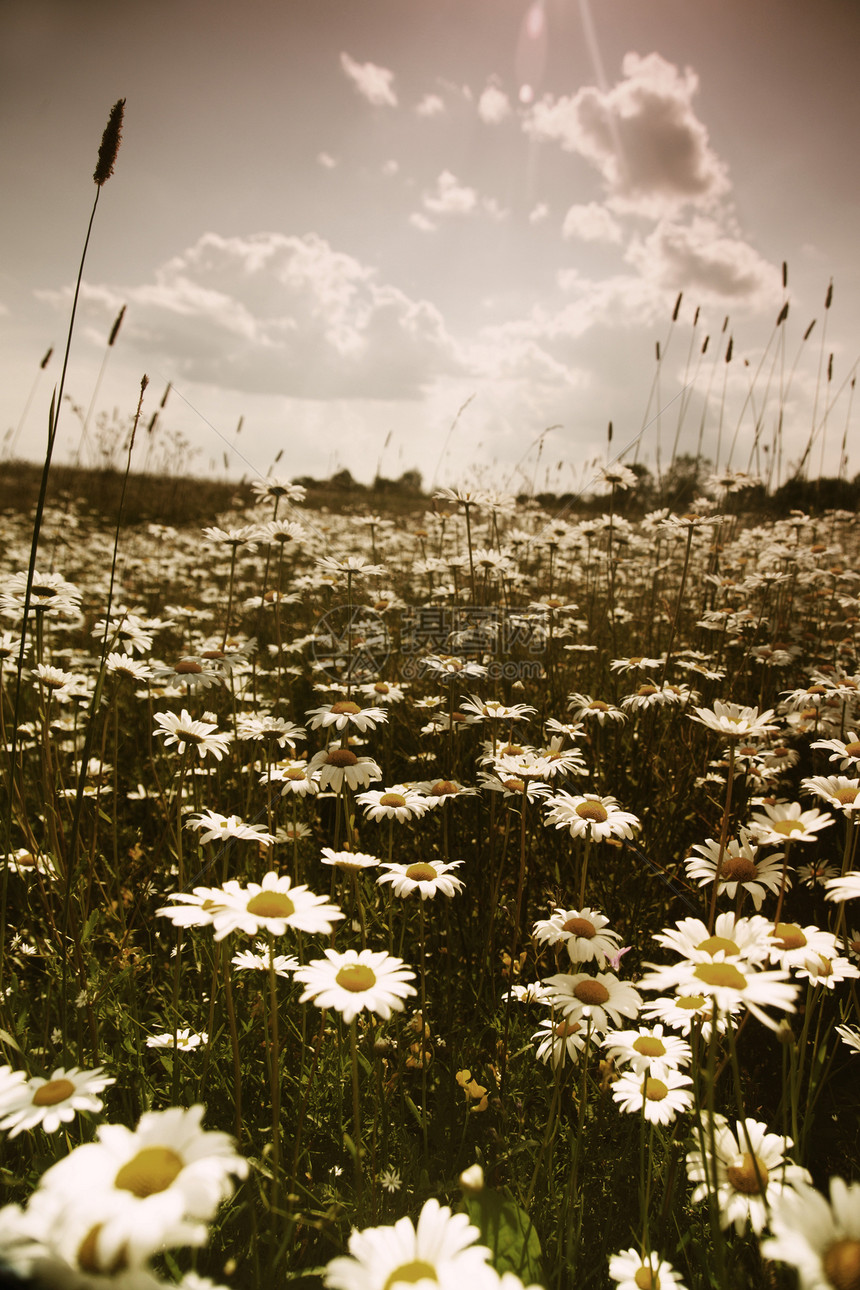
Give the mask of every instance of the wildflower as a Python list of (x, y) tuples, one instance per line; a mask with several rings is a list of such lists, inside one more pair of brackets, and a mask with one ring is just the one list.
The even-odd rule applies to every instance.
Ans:
[(837, 954), (835, 934), (818, 929), (814, 924), (803, 927), (796, 923), (780, 922), (774, 926), (770, 960), (784, 969), (789, 970), (803, 966), (807, 959), (824, 955), (834, 958)]
[(366, 853), (349, 851), (336, 851), (328, 847), (322, 847), (321, 862), (326, 865), (335, 867), (348, 872), (357, 873), (365, 869), (379, 866), (379, 860), (374, 856)]
[(154, 733), (165, 738), (165, 747), (176, 743), (179, 754), (184, 753), (187, 745), (196, 746), (199, 755), (202, 760), (210, 752), (220, 761), (227, 749), (231, 736), (227, 734), (216, 734), (217, 726), (211, 723), (193, 720), (189, 712), (184, 709), (178, 717), (173, 713), (154, 713), (155, 721), (159, 727)]
[(220, 889), (197, 887), (191, 892), (175, 892), (168, 895), (168, 899), (178, 903), (174, 906), (161, 907), (155, 911), (156, 915), (167, 917), (176, 927), (199, 926), (207, 926), (212, 924), (217, 901), (221, 894)]
[(253, 741), (266, 741), (277, 744), (281, 748), (288, 744), (293, 748), (297, 740), (303, 740), (307, 737), (304, 728), (294, 723), (267, 713), (240, 714), (236, 721), (236, 734), (238, 739)]
[(430, 808), (428, 801), (424, 796), (400, 783), (383, 791), (371, 790), (358, 794), (355, 802), (364, 808), (366, 817), (372, 820), (392, 819), (401, 823), (416, 818), (421, 818)]
[[(810, 888), (817, 886), (825, 886), (837, 877), (839, 871), (835, 865), (822, 859), (813, 859), (797, 868), (797, 877), (802, 884)], [(827, 896), (828, 900), (834, 898)]]
[(259, 940), (256, 944), (256, 953), (248, 950), (240, 951), (232, 957), (231, 962), (238, 970), (267, 971), (271, 968), (276, 975), (286, 978), (291, 977), (295, 969), (300, 965), (297, 957), (290, 955), (271, 955), (269, 943)]
[(601, 1044), (608, 1049), (608, 1058), (615, 1060), (620, 1059), (629, 1064), (637, 1074), (650, 1073), (660, 1077), (664, 1071), (688, 1065), (692, 1058), (691, 1046), (685, 1041), (674, 1036), (665, 1035), (662, 1023), (652, 1027), (640, 1026), (637, 1030), (617, 1031), (608, 1032)]
[[(662, 1022), (682, 1034), (689, 1035), (695, 1022), (700, 1030), (705, 1043), (709, 1043), (713, 1028), (713, 1008), (710, 998), (703, 994), (684, 994), (680, 993), (670, 997), (661, 997), (644, 1004), (641, 1014), (644, 1020)], [(721, 1034), (726, 1028), (726, 1017), (721, 1015), (716, 1019), (716, 1031)], [(734, 1010), (738, 1010), (738, 1004)]]
[(536, 709), (528, 705), (522, 704), (505, 705), (495, 700), (481, 700), (477, 695), (471, 695), (462, 700), (460, 706), (463, 711), (479, 720), (487, 720), (509, 722), (524, 720), (536, 713)]
[(551, 945), (564, 944), (572, 964), (594, 960), (599, 968), (603, 968), (608, 957), (616, 952), (620, 944), (620, 935), (608, 928), (609, 920), (599, 912), (588, 908), (581, 910), (566, 910), (557, 907), (550, 919), (537, 921), (533, 928), (533, 935), (538, 943), (547, 943)]
[(209, 662), (197, 657), (187, 656), (180, 659), (173, 665), (153, 665), (150, 669), (150, 679), (160, 686), (168, 686), (172, 688), (184, 686), (189, 690), (205, 689), (224, 683), (224, 675), (220, 669)]
[(737, 704), (715, 701), (713, 709), (695, 708), (693, 713), (687, 714), (690, 719), (705, 725), (711, 730), (731, 740), (743, 738), (747, 739), (764, 736), (777, 728), (767, 723), (775, 715), (772, 709), (760, 713), (758, 707), (745, 707)]
[(307, 761), (293, 759), (271, 766), (269, 771), (261, 775), (259, 782), (264, 788), (270, 783), (280, 785), (281, 797), (295, 796), (299, 797), (314, 796), (319, 790), (319, 771), (310, 774)]
[(393, 1194), (400, 1190), (401, 1185), (401, 1176), (399, 1171), (393, 1168), (382, 1170), (379, 1176), (379, 1183), (388, 1193)]
[(537, 1044), (535, 1058), (544, 1063), (550, 1062), (554, 1070), (567, 1059), (573, 1062), (577, 1061), (580, 1053), (585, 1047), (587, 1031), (587, 1022), (567, 1019), (563, 1016), (553, 1016), (540, 1021), (538, 1030), (531, 1036), (531, 1041)]
[(846, 958), (835, 955), (819, 954), (809, 954), (795, 970), (798, 977), (808, 979), (812, 985), (817, 985), (832, 989), (843, 980), (860, 977), (860, 970)]
[(635, 815), (621, 810), (616, 799), (610, 796), (602, 797), (592, 794), (574, 796), (561, 789), (557, 794), (548, 799), (549, 810), (544, 825), (554, 824), (556, 828), (568, 828), (571, 837), (589, 837), (593, 840), (602, 840), (609, 837), (633, 838), (633, 829), (639, 827), (639, 820)]
[(786, 1160), (785, 1150), (793, 1144), (790, 1138), (767, 1132), (767, 1125), (748, 1118), (744, 1122), (738, 1121), (734, 1132), (724, 1116), (715, 1114), (712, 1126), (704, 1113), (702, 1131), (706, 1150), (710, 1156), (712, 1135), (714, 1155), (706, 1169), (702, 1153), (699, 1149), (690, 1150), (686, 1159), (688, 1179), (697, 1184), (691, 1197), (693, 1205), (699, 1203), (709, 1196), (709, 1178), (716, 1181), (716, 1199), (719, 1207), (721, 1227), (726, 1228), (733, 1224), (738, 1235), (742, 1233), (748, 1220), (757, 1235), (768, 1222), (768, 1210), (779, 1198), (799, 1184), (812, 1181), (807, 1170)]
[(320, 789), (330, 788), (338, 794), (345, 783), (350, 789), (365, 788), (372, 782), (381, 779), (382, 773), (376, 762), (369, 757), (359, 757), (348, 748), (342, 747), (316, 753), (307, 765), (309, 775), (319, 772)]
[(219, 941), (234, 931), (241, 931), (252, 935), (264, 930), (275, 936), (284, 935), (288, 927), (298, 931), (331, 934), (333, 922), (345, 917), (337, 906), (328, 904), (325, 897), (314, 895), (306, 885), (294, 886), (290, 877), (270, 871), (264, 876), (262, 884), (250, 883), (244, 889), (236, 880), (229, 880), (213, 892), (214, 906), (211, 913), (215, 941)]
[(316, 563), (319, 569), (324, 573), (342, 576), (359, 577), (380, 576), (386, 572), (384, 566), (370, 563), (364, 556), (356, 555), (350, 555), (341, 561), (333, 557), (318, 557)]
[(311, 1000), (320, 1008), (333, 1008), (341, 1013), (345, 1022), (351, 1023), (359, 1012), (367, 1009), (387, 1020), (393, 1011), (402, 1011), (405, 997), (417, 993), (408, 980), (416, 975), (401, 960), (383, 951), (351, 950), (342, 953), (326, 948), (325, 958), (314, 960), (294, 973), (295, 979), (306, 986), (299, 1002)]
[(764, 814), (753, 815), (749, 823), (749, 829), (760, 845), (779, 845), (788, 842), (805, 842), (816, 841), (818, 832), (834, 823), (833, 816), (823, 814), (815, 808), (803, 812), (799, 803), (783, 802), (764, 805)]
[(815, 741), (811, 744), (811, 748), (820, 748), (831, 751), (830, 761), (839, 761), (841, 771), (856, 770), (860, 765), (860, 735), (854, 731), (850, 731), (845, 741), (837, 738)]
[(713, 935), (700, 919), (688, 918), (678, 921), (675, 926), (655, 934), (654, 939), (658, 944), (683, 956), (690, 962), (703, 962), (737, 960), (749, 965), (764, 963), (770, 955), (772, 923), (760, 915), (742, 919), (729, 912), (717, 915)]
[(206, 1108), (198, 1104), (187, 1109), (176, 1107), (143, 1115), (134, 1131), (118, 1124), (99, 1126), (96, 1141), (78, 1147), (42, 1175), (39, 1191), (48, 1201), (67, 1201), (72, 1195), (86, 1198), (82, 1203), (89, 1220), (83, 1235), (89, 1234), (96, 1266), (105, 1270), (119, 1257), (133, 1263), (152, 1254), (165, 1243), (161, 1234), (165, 1226), (184, 1225), (186, 1239), (201, 1245), (206, 1238), (205, 1228), (189, 1227), (189, 1220), (197, 1224), (211, 1222), (221, 1202), (233, 1193), (232, 1175), (245, 1178), (249, 1164), (235, 1152), (233, 1141), (226, 1133), (204, 1131), (200, 1125)]
[(801, 782), (801, 790), (815, 794), (849, 817), (860, 810), (860, 779), (837, 776), (806, 777)]
[(622, 982), (612, 973), (599, 972), (593, 976), (587, 973), (557, 974), (544, 980), (543, 984), (547, 988), (549, 1001), (553, 1007), (560, 1010), (566, 1019), (590, 1019), (595, 1029), (603, 1032), (609, 1028), (610, 1019), (616, 1026), (620, 1025), (622, 1017), (635, 1017), (642, 1003), (639, 992), (628, 983)]
[(608, 721), (622, 723), (627, 720), (626, 715), (618, 707), (600, 699), (596, 699), (577, 693), (573, 693), (568, 696), (568, 707), (572, 714), (574, 722), (586, 721), (584, 722), (596, 721), (602, 726)]
[(293, 482), (285, 478), (273, 477), (265, 479), (251, 481), (251, 488), (259, 502), (271, 499), (277, 503), (282, 499), (294, 504), (304, 502), (306, 495), (306, 490), (304, 486)]
[(686, 1290), (680, 1277), (670, 1263), (653, 1250), (646, 1254), (633, 1247), (609, 1257), (609, 1277), (618, 1284), (618, 1290), (641, 1290), (646, 1287), (650, 1290)]
[(49, 1078), (32, 1077), (24, 1084), (0, 1096), (0, 1129), (8, 1131), (10, 1138), (39, 1125), (47, 1133), (54, 1133), (64, 1124), (71, 1122), (78, 1111), (97, 1112), (102, 1110), (104, 1101), (97, 1095), (114, 1082), (114, 1078), (105, 1076), (101, 1066), (87, 1072), (75, 1066), (69, 1069), (57, 1068)]
[(146, 1047), (157, 1049), (167, 1048), (185, 1052), (193, 1051), (199, 1047), (208, 1043), (209, 1037), (207, 1032), (196, 1033), (187, 1028), (177, 1030), (176, 1036), (171, 1031), (153, 1035), (147, 1038)]
[(463, 882), (452, 872), (463, 863), (458, 861), (448, 863), (435, 861), (415, 862), (410, 864), (388, 863), (381, 865), (385, 872), (378, 877), (377, 881), (379, 885), (390, 883), (394, 894), (399, 897), (405, 897), (417, 890), (423, 901), (428, 898), (434, 898), (437, 891), (451, 898), (463, 889)]
[(837, 1025), (835, 1029), (840, 1036), (847, 1047), (851, 1050), (853, 1055), (860, 1054), (860, 1028), (847, 1025)]
[(263, 825), (245, 824), (237, 815), (225, 816), (210, 810), (206, 810), (197, 815), (191, 815), (185, 822), (185, 827), (199, 831), (201, 835), (199, 841), (201, 845), (216, 839), (220, 842), (225, 842), (231, 839), (248, 840), (264, 843), (275, 843), (275, 838), (267, 833)]
[(762, 1242), (761, 1250), (765, 1258), (779, 1260), (797, 1269), (800, 1290), (854, 1290), (860, 1263), (860, 1182), (846, 1184), (840, 1177), (829, 1179), (829, 1202), (816, 1189), (801, 1182), (779, 1195), (773, 1202), (770, 1225), (773, 1236)]
[[(700, 853), (685, 860), (685, 868), (688, 878), (697, 879), (700, 888), (714, 882), (718, 861), (720, 873), (719, 895), (725, 894), (734, 900), (739, 888), (749, 893), (757, 911), (761, 909), (765, 891), (778, 894), (782, 882), (784, 853), (776, 852), (760, 858), (757, 842), (749, 830), (741, 828), (738, 840), (728, 841), (721, 858), (719, 842), (709, 837), (703, 844), (695, 844), (691, 850)], [(790, 875), (785, 875), (785, 890), (791, 885)]]
[(693, 1102), (692, 1093), (688, 1091), (693, 1079), (676, 1070), (665, 1068), (659, 1073), (633, 1071), (622, 1074), (612, 1085), (612, 1095), (622, 1111), (629, 1113), (642, 1113), (650, 1123), (670, 1124), (678, 1113), (689, 1110)]
[(444, 1290), (457, 1290), (465, 1285), (480, 1290), (491, 1283), (492, 1271), (488, 1264), (490, 1249), (476, 1244), (481, 1232), (470, 1223), (466, 1214), (455, 1214), (432, 1198), (425, 1202), (416, 1225), (407, 1217), (400, 1218), (394, 1226), (354, 1230), (349, 1239), (349, 1254), (329, 1261), (324, 1273), (324, 1281), (328, 1290), (383, 1290), (404, 1283), (432, 1283)]
[(332, 728), (340, 732), (353, 728), (363, 733), (375, 729), (377, 725), (388, 721), (388, 715), (382, 708), (376, 707), (362, 708), (352, 700), (339, 700), (337, 702), (314, 709), (307, 710), (306, 714), (310, 719), (311, 729)]
[(824, 884), (826, 889), (826, 899), (830, 901), (843, 902), (860, 896), (860, 871), (854, 871), (843, 877), (828, 877)]

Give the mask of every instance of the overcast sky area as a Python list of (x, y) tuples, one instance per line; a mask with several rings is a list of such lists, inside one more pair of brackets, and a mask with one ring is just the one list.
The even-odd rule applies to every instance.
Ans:
[[(850, 0), (337, 0), (3, 0), (0, 4), (0, 226), (0, 442), (3, 454), (42, 459), (51, 392), (59, 380), (73, 288), (95, 188), (91, 176), (111, 104), (126, 97), (125, 127), (115, 173), (100, 194), (73, 342), (56, 458), (95, 461), (98, 421), (125, 425), (149, 376), (135, 467), (160, 461), (179, 435), (189, 444), (182, 465), (203, 476), (328, 475), (344, 466), (364, 482), (418, 468), (427, 485), (475, 482), (511, 489), (584, 487), (614, 428), (609, 455), (666, 469), (677, 450), (782, 479), (805, 458), (809, 475), (837, 474), (845, 441), (851, 478), (860, 468), (852, 379), (860, 356), (859, 4)], [(169, 382), (172, 388), (151, 436), (145, 432)], [(114, 347), (105, 344), (122, 305), (127, 309)]]

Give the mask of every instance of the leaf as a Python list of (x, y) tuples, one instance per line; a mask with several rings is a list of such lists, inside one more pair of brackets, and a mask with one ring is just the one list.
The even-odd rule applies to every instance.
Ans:
[(8, 1044), (18, 1052), (22, 1052), (22, 1050), (17, 1042), (11, 1034), (4, 1029), (0, 1029), (0, 1041)]
[(485, 1186), (481, 1191), (464, 1195), (463, 1203), (471, 1222), (480, 1229), (483, 1243), (490, 1248), (495, 1268), (500, 1273), (511, 1270), (516, 1273), (524, 1283), (543, 1281), (540, 1240), (530, 1217), (513, 1199)]

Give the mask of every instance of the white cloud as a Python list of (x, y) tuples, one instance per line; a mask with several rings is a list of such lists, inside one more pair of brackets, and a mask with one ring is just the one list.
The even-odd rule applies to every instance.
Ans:
[(586, 205), (575, 205), (569, 208), (563, 223), (562, 233), (565, 238), (616, 243), (620, 243), (622, 239), (622, 229), (618, 222), (607, 208), (595, 202), (591, 202)]
[(511, 110), (508, 95), (495, 85), (490, 84), (483, 90), (478, 103), (478, 112), (481, 120), (488, 124), (499, 124), (510, 115)]
[(392, 86), (394, 72), (370, 62), (360, 64), (351, 58), (345, 51), (340, 54), (341, 67), (361, 95), (371, 103), (377, 106), (397, 106), (398, 100)]
[(328, 153), (323, 151), (317, 155), (317, 161), (319, 165), (326, 169), (333, 169), (338, 165), (337, 160)]
[(398, 174), (400, 168), (398, 162), (394, 159), (388, 159), (383, 165), (381, 169), (384, 176), (391, 177)]
[(421, 212), (413, 212), (409, 217), (409, 223), (421, 232), (430, 233), (437, 231), (438, 226)]
[(419, 115), (425, 117), (432, 117), (442, 115), (446, 112), (444, 100), (438, 95), (429, 93), (424, 95), (415, 108), (415, 112)]
[(633, 239), (625, 257), (640, 273), (644, 279), (665, 290), (682, 290), (702, 302), (715, 302), (764, 309), (774, 306), (781, 298), (781, 278), (778, 268), (767, 261), (751, 246), (740, 238), (728, 234), (712, 219), (696, 216), (688, 226), (665, 219), (646, 237)]
[[(103, 320), (114, 316), (119, 302), (129, 302), (123, 342), (143, 360), (145, 370), (160, 369), (178, 379), (256, 393), (308, 399), (362, 398), (415, 399), (437, 375), (461, 372), (462, 362), (437, 308), (427, 301), (412, 299), (396, 287), (377, 281), (376, 270), (337, 250), (315, 233), (299, 237), (270, 232), (232, 238), (210, 233), (157, 269), (153, 280), (138, 286), (88, 286), (82, 308), (87, 317)], [(53, 303), (67, 303), (57, 292)]]
[(546, 203), (540, 202), (532, 209), (529, 215), (529, 219), (530, 223), (535, 224), (542, 222), (549, 216), (549, 208)]
[(478, 195), (476, 189), (460, 184), (450, 171), (445, 170), (438, 176), (435, 190), (424, 193), (423, 202), (426, 209), (438, 215), (468, 214), (475, 210), (478, 204)]
[(500, 221), (506, 219), (509, 213), (507, 209), (502, 207), (495, 197), (484, 197), (481, 202), (482, 209), (495, 221)]
[(617, 209), (655, 216), (692, 206), (706, 209), (729, 190), (728, 169), (711, 148), (706, 127), (697, 117), (693, 104), (699, 78), (690, 67), (682, 71), (655, 52), (643, 57), (631, 51), (622, 62), (622, 79), (605, 92), (594, 86), (584, 86), (574, 95), (555, 99), (547, 95), (533, 106), (524, 120), (524, 130), (536, 139), (557, 141), (563, 149), (580, 155), (595, 164), (602, 176), (610, 202)]

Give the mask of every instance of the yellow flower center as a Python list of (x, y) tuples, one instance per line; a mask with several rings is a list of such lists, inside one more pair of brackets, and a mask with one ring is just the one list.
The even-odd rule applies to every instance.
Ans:
[(392, 792), (386, 792), (379, 798), (379, 804), (383, 806), (400, 807), (406, 806), (406, 800), (404, 796), (398, 793)]
[(354, 993), (361, 993), (370, 990), (376, 983), (376, 976), (371, 968), (363, 964), (357, 964), (341, 968), (338, 972), (335, 979), (337, 984), (347, 991)]
[(740, 953), (739, 947), (733, 940), (719, 936), (714, 935), (707, 938), (698, 944), (696, 948), (701, 951), (713, 955), (720, 951), (730, 955), (736, 955)]
[(328, 752), (326, 760), (327, 764), (341, 768), (353, 766), (357, 764), (358, 760), (357, 756), (350, 750), (346, 748), (339, 748)]
[(285, 778), (294, 781), (304, 780), (307, 776), (306, 771), (300, 768), (291, 768), (285, 773)]
[(596, 928), (590, 920), (582, 917), (571, 917), (562, 926), (562, 930), (575, 936), (590, 939), (596, 935)]
[(413, 881), (418, 882), (435, 880), (438, 875), (435, 869), (430, 864), (418, 862), (409, 865), (405, 872), (406, 876)]
[(49, 1106), (56, 1105), (70, 1097), (75, 1092), (75, 1085), (67, 1079), (62, 1078), (48, 1081), (37, 1089), (32, 1099), (34, 1106)]
[(807, 944), (807, 938), (799, 926), (794, 923), (777, 923), (774, 929), (774, 939), (776, 945), (785, 950), (792, 950), (800, 948)]
[(442, 796), (455, 794), (460, 791), (456, 784), (450, 781), (442, 780), (435, 783), (429, 791), (432, 796)]
[(166, 1190), (170, 1187), (184, 1167), (184, 1163), (180, 1155), (167, 1146), (151, 1146), (143, 1148), (120, 1168), (114, 1180), (114, 1188), (130, 1192), (138, 1198), (143, 1199)]
[(836, 790), (833, 795), (836, 800), (842, 805), (846, 805), (851, 804), (855, 801), (860, 790), (856, 787), (843, 787)]
[(610, 997), (609, 991), (602, 983), (591, 978), (585, 978), (576, 985), (573, 992), (575, 998), (580, 1002), (587, 1005), (601, 1005), (607, 1002)]
[(388, 683), (378, 682), (373, 685), (374, 692), (383, 695), (388, 694), (390, 690)]
[(565, 1020), (561, 1020), (554, 1026), (555, 1034), (559, 1037), (565, 1039), (579, 1032), (583, 1028), (580, 1022), (569, 1022)]
[(682, 1010), (691, 1011), (700, 1011), (704, 1006), (706, 1001), (705, 996), (699, 995), (694, 996), (678, 996), (675, 1000), (675, 1005)]
[(524, 781), (519, 778), (513, 777), (502, 781), (505, 788), (512, 792), (524, 792), (526, 786)]
[(660, 1101), (665, 1099), (669, 1091), (667, 1084), (663, 1081), (649, 1076), (645, 1081), (644, 1088), (644, 1095), (647, 1100), (654, 1101)]
[(753, 861), (742, 855), (736, 856), (724, 855), (720, 873), (721, 881), (730, 881), (743, 883), (755, 880), (757, 876), (757, 870)]
[(576, 814), (581, 818), (589, 821), (603, 823), (608, 819), (608, 813), (604, 806), (599, 802), (589, 800), (577, 805), (575, 809)]
[(847, 756), (855, 758), (860, 758), (860, 741), (855, 741), (845, 746), (845, 752)]
[(784, 836), (789, 836), (795, 833), (804, 832), (804, 825), (797, 819), (783, 819), (770, 821), (770, 830)]
[(248, 899), (246, 910), (256, 917), (276, 919), (289, 917), (295, 913), (295, 906), (291, 899), (283, 892), (264, 890)]
[(656, 686), (649, 683), (645, 683), (638, 688), (637, 693), (638, 696), (646, 697), (659, 692)]
[(823, 1270), (835, 1290), (860, 1290), (860, 1240), (845, 1238), (830, 1246), (822, 1261)]
[(177, 663), (173, 669), (175, 673), (180, 675), (189, 674), (201, 674), (204, 670), (201, 664), (194, 659), (190, 658), (183, 658)]
[(389, 1276), (384, 1284), (383, 1290), (390, 1290), (398, 1284), (415, 1284), (423, 1280), (428, 1280), (438, 1284), (436, 1269), (430, 1264), (422, 1260), (413, 1260), (396, 1268)]
[(724, 962), (699, 964), (694, 971), (695, 976), (709, 986), (739, 990), (743, 990), (747, 984), (747, 980), (734, 964)]
[(600, 712), (608, 712), (610, 706), (607, 702), (600, 700), (592, 700), (588, 706), (592, 710)]
[(634, 1276), (634, 1282), (639, 1290), (659, 1290), (660, 1284), (659, 1276), (644, 1266), (638, 1268)]
[(339, 701), (332, 705), (330, 711), (334, 715), (353, 715), (359, 713), (361, 709), (357, 704), (351, 701)]
[(728, 1167), (726, 1172), (728, 1180), (737, 1191), (745, 1195), (755, 1195), (766, 1189), (768, 1180), (768, 1169), (759, 1157), (752, 1155), (748, 1152), (744, 1152), (742, 1164)]
[(666, 1054), (666, 1047), (660, 1039), (654, 1036), (642, 1036), (633, 1042), (633, 1048), (641, 1055), (649, 1057), (660, 1057)]

